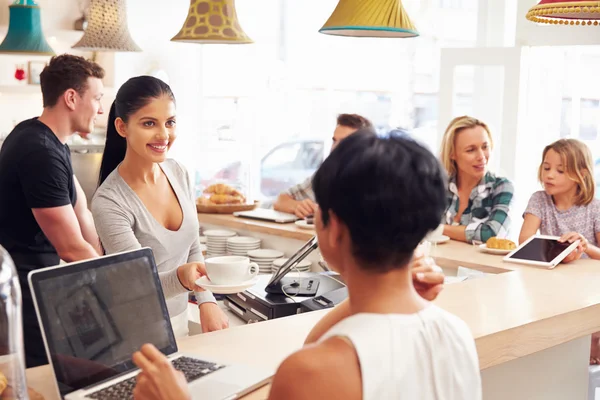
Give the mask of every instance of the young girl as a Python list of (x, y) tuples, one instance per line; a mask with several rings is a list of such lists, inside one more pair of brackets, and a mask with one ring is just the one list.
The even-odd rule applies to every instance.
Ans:
[(586, 145), (576, 139), (561, 139), (549, 145), (544, 149), (542, 163), (539, 168), (538, 177), (545, 190), (533, 193), (524, 215), (524, 221), (518, 241), (522, 243), (538, 231), (544, 235), (561, 236), (561, 241), (572, 243), (576, 240), (580, 240), (580, 244), (576, 250), (565, 258), (564, 262), (570, 262), (582, 257), (596, 259), (600, 259), (600, 200), (594, 198), (595, 194), (595, 184), (593, 176), (593, 166), (591, 153)]

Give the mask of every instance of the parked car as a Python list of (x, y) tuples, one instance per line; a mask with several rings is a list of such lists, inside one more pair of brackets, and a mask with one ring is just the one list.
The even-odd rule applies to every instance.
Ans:
[[(326, 148), (323, 139), (298, 139), (281, 143), (268, 150), (261, 159), (260, 166), (260, 196), (263, 203), (269, 204), (282, 192), (312, 175), (324, 160)], [(217, 181), (239, 183), (242, 178), (242, 161), (235, 161), (225, 166), (208, 179), (200, 179), (200, 185), (205, 186)]]

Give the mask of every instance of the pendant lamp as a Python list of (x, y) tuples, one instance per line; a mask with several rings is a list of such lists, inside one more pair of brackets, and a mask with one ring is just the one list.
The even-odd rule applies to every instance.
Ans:
[(48, 44), (42, 32), (40, 8), (34, 0), (16, 0), (13, 4), (9, 6), (9, 24), (8, 31), (0, 47), (0, 53), (15, 53), (41, 55), (55, 55), (54, 51)]
[(600, 24), (600, 1), (559, 0), (542, 0), (528, 11), (526, 18), (531, 21), (538, 23), (542, 23), (558, 25), (597, 26)]
[(416, 29), (407, 14), (400, 0), (340, 0), (333, 13), (319, 32), (332, 35), (362, 37), (374, 37), (403, 38), (414, 37), (419, 35)]
[(141, 51), (140, 47), (134, 42), (130, 35), (127, 23), (126, 0), (91, 0), (90, 8), (88, 14), (88, 23), (83, 36), (72, 48), (77, 49), (91, 51), (135, 52)]
[(235, 8), (235, 0), (191, 0), (188, 15), (180, 31), (171, 41), (180, 42), (186, 42), (204, 44), (248, 44), (253, 42), (245, 33), (241, 27), (238, 20)]

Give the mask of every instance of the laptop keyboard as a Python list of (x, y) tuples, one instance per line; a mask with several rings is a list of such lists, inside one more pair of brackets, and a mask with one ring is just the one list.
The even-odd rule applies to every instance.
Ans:
[[(225, 366), (187, 357), (180, 357), (172, 361), (174, 368), (184, 373), (187, 383), (207, 375), (224, 367)], [(85, 397), (98, 400), (111, 400), (122, 399), (133, 400), (133, 391), (136, 384), (136, 376), (133, 377), (93, 393)]]

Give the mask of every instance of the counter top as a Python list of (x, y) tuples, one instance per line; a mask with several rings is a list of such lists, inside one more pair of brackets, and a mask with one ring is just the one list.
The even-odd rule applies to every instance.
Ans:
[[(463, 319), (470, 328), (475, 338), (480, 364), (482, 370), (562, 344), (600, 330), (600, 262), (592, 260), (581, 260), (568, 265), (561, 265), (552, 270), (502, 262), (502, 257), (483, 253), (472, 245), (452, 241), (435, 247), (433, 255), (440, 266), (450, 269), (464, 266), (495, 274), (454, 284), (447, 285), (434, 303)], [(223, 331), (189, 337), (178, 342), (181, 350), (225, 361), (275, 368), (287, 356), (301, 346), (306, 335), (314, 325), (327, 311), (319, 311), (230, 329)], [(200, 214), (200, 221), (236, 229), (285, 231), (294, 238), (308, 238), (312, 236), (310, 231), (297, 230), (295, 226), (272, 224), (226, 216)], [(53, 384), (48, 366), (28, 370), (29, 385), (43, 393), (48, 400), (55, 398), (50, 388)], [(267, 389), (263, 388), (246, 398), (265, 398)]]
[(253, 219), (236, 217), (230, 214), (212, 214), (198, 213), (198, 219), (200, 224), (205, 223), (205, 224), (216, 225), (233, 229), (246, 230), (252, 232), (262, 233), (297, 240), (306, 241), (312, 238), (315, 234), (315, 230), (303, 229), (298, 227), (293, 223), (289, 223), (283, 224)]

